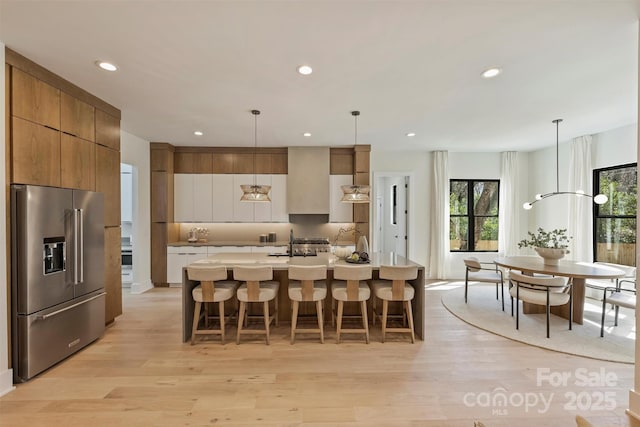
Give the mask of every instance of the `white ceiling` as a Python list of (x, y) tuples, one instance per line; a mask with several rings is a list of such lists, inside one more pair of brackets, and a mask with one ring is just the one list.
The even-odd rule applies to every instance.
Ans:
[[(483, 151), (530, 150), (555, 144), (554, 118), (562, 118), (560, 141), (637, 122), (638, 7), (635, 0), (502, 0), (378, 1), (356, 0), (328, 1), (301, 0), (295, 1), (0, 1), (0, 42), (119, 108), (123, 114), (123, 129), (146, 140), (169, 142), (176, 145), (254, 146), (252, 108), (263, 110), (258, 119), (258, 146), (345, 145), (354, 144), (354, 121), (349, 111), (359, 109), (358, 144), (371, 144), (374, 150), (420, 150)], [(111, 61), (121, 68), (115, 74), (102, 71), (93, 64), (98, 59)], [(481, 79), (480, 72), (494, 65), (503, 69), (503, 75), (491, 80)], [(295, 71), (300, 64), (311, 64), (315, 73), (305, 77)], [(206, 134), (202, 137), (192, 135), (197, 128)], [(417, 132), (414, 138), (405, 137), (406, 132)], [(311, 139), (301, 136), (306, 131), (313, 133)]]

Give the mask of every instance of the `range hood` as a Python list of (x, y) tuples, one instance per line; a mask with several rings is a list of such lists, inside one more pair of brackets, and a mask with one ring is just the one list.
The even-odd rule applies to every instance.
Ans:
[(290, 215), (328, 215), (330, 211), (330, 147), (288, 147), (287, 199), (288, 210)]

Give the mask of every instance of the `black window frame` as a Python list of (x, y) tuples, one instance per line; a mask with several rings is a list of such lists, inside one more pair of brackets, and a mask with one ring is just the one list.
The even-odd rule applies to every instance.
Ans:
[[(637, 211), (635, 215), (600, 215), (600, 205), (593, 203), (592, 220), (592, 234), (593, 262), (596, 262), (597, 258), (597, 220), (602, 218), (609, 219), (635, 219), (637, 225)], [(635, 167), (637, 172), (637, 162), (629, 163), (602, 168), (594, 169), (592, 177), (593, 189), (593, 194), (595, 195), (600, 193), (600, 173), (608, 171)], [(637, 253), (637, 229), (636, 231), (636, 255)]]
[[(449, 253), (464, 253), (468, 252), (487, 253), (492, 252), (497, 253), (500, 249), (492, 250), (479, 250), (475, 249), (475, 242), (472, 236), (475, 236), (475, 217), (493, 217), (497, 218), (499, 224), (499, 208), (500, 200), (498, 196), (497, 215), (474, 215), (474, 201), (473, 194), (474, 184), (478, 182), (493, 182), (497, 183), (497, 187), (498, 195), (500, 192), (500, 179), (449, 179), (449, 198), (451, 194), (452, 182), (467, 182), (467, 215), (452, 215), (450, 209), (449, 212), (450, 218), (457, 217), (466, 217), (468, 222), (468, 248), (464, 250), (452, 250), (449, 243)], [(497, 232), (500, 233), (499, 227)]]

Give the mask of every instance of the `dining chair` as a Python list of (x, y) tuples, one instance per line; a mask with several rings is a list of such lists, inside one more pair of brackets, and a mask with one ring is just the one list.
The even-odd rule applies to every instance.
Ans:
[(516, 299), (515, 303), (516, 309), (516, 329), (519, 329), (519, 301), (527, 302), (533, 304), (544, 305), (546, 309), (546, 337), (550, 338), (550, 307), (564, 305), (569, 303), (569, 330), (572, 330), (573, 294), (573, 289), (570, 282), (564, 277), (535, 277), (521, 274), (511, 271), (510, 278), (511, 286), (509, 292), (512, 297)]
[[(476, 257), (468, 257), (463, 260), (466, 268), (465, 277), (465, 294), (464, 292), (465, 303), (467, 303), (469, 281), (470, 282), (496, 283), (496, 299), (500, 299), (499, 294), (499, 286), (502, 299), (502, 311), (504, 311), (504, 282), (503, 273), (495, 263), (480, 262)], [(492, 265), (492, 268), (483, 267), (483, 265)]]
[[(606, 305), (611, 303), (615, 310), (614, 321), (614, 326), (618, 326), (619, 308), (622, 307), (630, 309), (635, 311), (636, 307), (636, 289), (629, 289), (621, 286), (625, 282), (632, 283), (634, 288), (635, 288), (635, 281), (627, 280), (620, 280), (617, 287), (613, 287), (605, 288), (602, 307), (601, 328), (600, 336), (604, 337), (604, 328), (606, 312)], [(608, 292), (610, 296), (606, 296)]]
[[(192, 329), (191, 344), (195, 343), (196, 335), (217, 334), (221, 335), (221, 341), (224, 345), (225, 339), (225, 302), (231, 299), (235, 294), (239, 282), (227, 280), (227, 270), (225, 266), (196, 266), (192, 264), (187, 269), (188, 280), (200, 281), (200, 285), (196, 286), (192, 291), (192, 295), (195, 303)], [(218, 302), (219, 319), (220, 325), (219, 329), (209, 329), (209, 318), (207, 304)], [(204, 316), (205, 329), (198, 329), (202, 312)], [(204, 304), (205, 310), (201, 311)]]

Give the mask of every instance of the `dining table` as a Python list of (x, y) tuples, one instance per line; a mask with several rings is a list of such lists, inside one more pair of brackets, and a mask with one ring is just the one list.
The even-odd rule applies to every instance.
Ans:
[[(597, 265), (593, 263), (567, 260), (559, 260), (557, 265), (545, 264), (542, 258), (538, 256), (506, 256), (496, 258), (494, 262), (499, 266), (511, 270), (516, 270), (526, 274), (539, 274), (565, 277), (569, 278), (572, 284), (573, 300), (573, 321), (578, 324), (583, 324), (585, 297), (585, 280), (589, 278), (600, 279), (614, 279), (624, 277), (625, 272), (613, 267)], [(523, 313), (527, 314), (540, 313), (545, 313), (546, 307), (542, 305), (527, 303), (523, 303)], [(551, 308), (552, 313), (567, 319), (569, 318), (569, 303)], [(611, 286), (616, 286), (614, 281)]]

